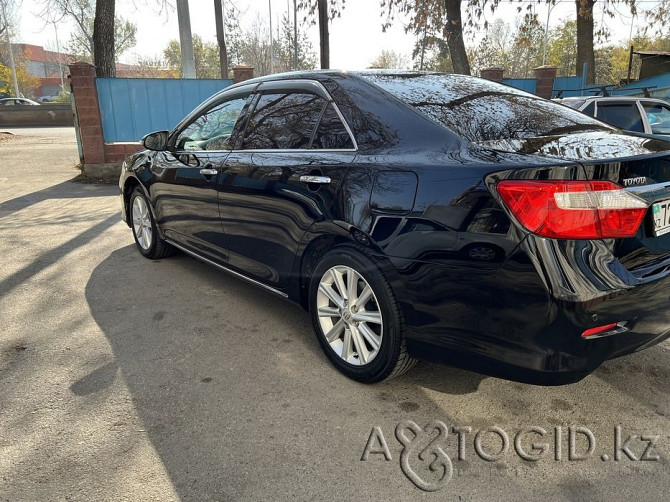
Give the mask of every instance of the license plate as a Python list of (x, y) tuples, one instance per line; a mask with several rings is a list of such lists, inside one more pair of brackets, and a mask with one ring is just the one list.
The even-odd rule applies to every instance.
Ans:
[(663, 235), (670, 232), (670, 200), (665, 200), (660, 202), (653, 204), (652, 208), (654, 225), (654, 235), (657, 236)]

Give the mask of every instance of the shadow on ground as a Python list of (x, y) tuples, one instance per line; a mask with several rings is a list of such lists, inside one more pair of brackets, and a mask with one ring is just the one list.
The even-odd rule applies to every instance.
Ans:
[[(118, 375), (123, 377), (147, 432), (181, 500), (286, 499), (292, 496), (302, 499), (371, 499), (386, 500), (425, 496), (401, 474), (398, 463), (400, 448), (393, 435), (395, 424), (409, 418), (422, 425), (435, 418), (451, 425), (473, 425), (472, 416), (488, 427), (499, 422), (524, 426), (545, 424), (548, 417), (559, 423), (588, 425), (588, 417), (596, 413), (608, 425), (612, 398), (602, 394), (602, 380), (611, 374), (610, 369), (573, 386), (546, 388), (517, 384), (438, 365), (421, 364), (405, 376), (376, 385), (361, 385), (346, 379), (330, 366), (315, 340), (307, 314), (297, 306), (185, 256), (152, 262), (142, 258), (132, 245), (115, 251), (92, 272), (85, 293), (92, 315), (110, 342), (116, 360), (72, 384), (71, 392), (84, 397), (108, 386)], [(565, 499), (598, 499), (615, 489), (619, 494), (636, 493), (630, 480), (593, 463), (603, 474), (594, 480), (572, 472), (573, 466), (531, 463), (515, 458), (505, 464), (483, 462), (485, 468), (526, 467), (539, 478), (551, 477), (550, 483), (522, 482), (510, 476), (492, 479), (485, 476), (453, 479), (452, 488), (462, 494), (518, 494), (548, 494)], [(361, 462), (361, 456), (372, 427), (382, 426), (394, 461)], [(623, 392), (650, 385), (650, 375), (640, 371), (628, 372), (621, 366), (626, 382)], [(633, 415), (649, 408), (647, 402), (630, 406)], [(483, 463), (479, 459), (455, 465), (460, 469)], [(666, 371), (662, 376), (667, 389), (670, 379)]]
[(118, 193), (118, 189), (114, 192), (114, 188), (107, 185), (103, 185), (80, 183), (75, 181), (78, 177), (72, 179), (41, 190), (10, 199), (0, 203), (0, 218), (12, 215), (17, 212), (44, 201), (55, 199), (72, 199), (94, 197), (107, 197), (113, 193)]

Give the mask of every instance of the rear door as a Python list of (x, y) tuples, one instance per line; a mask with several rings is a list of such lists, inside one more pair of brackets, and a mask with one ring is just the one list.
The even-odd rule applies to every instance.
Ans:
[(225, 243), (230, 265), (247, 275), (274, 287), (282, 288), (287, 284), (302, 237), (314, 221), (330, 218), (331, 207), (345, 175), (356, 154), (355, 142), (336, 105), (321, 85), (311, 81), (264, 82), (259, 88), (238, 146), (228, 157), (221, 167), (219, 186), (219, 210), (226, 235)]

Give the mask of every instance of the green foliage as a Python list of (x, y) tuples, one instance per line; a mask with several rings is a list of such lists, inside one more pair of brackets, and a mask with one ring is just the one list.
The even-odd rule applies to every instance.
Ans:
[(577, 59), (577, 38), (576, 29), (577, 25), (576, 21), (568, 20), (564, 20), (561, 24), (550, 31), (547, 49), (547, 64), (553, 65), (557, 67), (557, 76), (571, 76), (575, 74), (575, 70)]
[[(231, 16), (226, 19), (226, 42), (230, 71), (235, 66), (243, 64), (253, 66), (255, 76), (268, 75), (271, 71), (271, 55), (269, 39), (269, 29), (262, 18), (257, 17), (247, 30), (242, 30), (235, 17)], [(273, 39), (274, 59), (274, 72), (290, 71), (294, 69), (294, 47), (293, 28), (288, 18), (284, 16), (278, 31), (278, 36)], [(195, 34), (193, 38), (196, 78), (220, 78), (218, 47), (215, 42), (205, 42)], [(298, 69), (312, 69), (316, 67), (317, 59), (314, 49), (304, 30), (300, 29), (298, 33)], [(181, 75), (181, 56), (179, 40), (171, 40), (163, 53), (166, 65)]]
[[(192, 35), (196, 75), (197, 78), (213, 79), (220, 78), (219, 60), (217, 44), (210, 42), (204, 42), (199, 35)], [(181, 54), (180, 44), (178, 40), (171, 40), (163, 52), (164, 58), (166, 65), (177, 72), (180, 76), (182, 75)]]
[(71, 93), (67, 90), (66, 85), (62, 85), (59, 93), (52, 102), (56, 103), (69, 103), (71, 98)]
[[(33, 97), (35, 90), (40, 86), (40, 80), (28, 72), (25, 66), (22, 62), (18, 62), (15, 64), (17, 81), (20, 93), (27, 97)], [(12, 74), (10, 67), (0, 63), (0, 91), (8, 93), (15, 98)]]
[(407, 57), (397, 52), (390, 50), (382, 50), (375, 60), (370, 63), (370, 68), (389, 69), (409, 69), (409, 61)]
[(477, 47), (471, 59), (473, 68), (480, 70), (489, 67), (499, 67), (504, 69), (506, 78), (529, 78), (533, 76), (532, 69), (542, 64), (542, 54), (544, 31), (534, 16), (527, 16), (521, 19), (516, 19), (514, 27), (500, 19), (496, 19), (489, 28), (486, 36)]

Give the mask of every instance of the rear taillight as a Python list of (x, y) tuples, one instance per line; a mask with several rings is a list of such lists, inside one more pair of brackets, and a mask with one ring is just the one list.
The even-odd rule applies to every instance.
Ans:
[(609, 181), (579, 181), (557, 180), (528, 181), (524, 180), (505, 180), (497, 184), (497, 192), (521, 225), (533, 233), (550, 238), (573, 239), (594, 239), (631, 237), (635, 235), (646, 213), (649, 203)]

